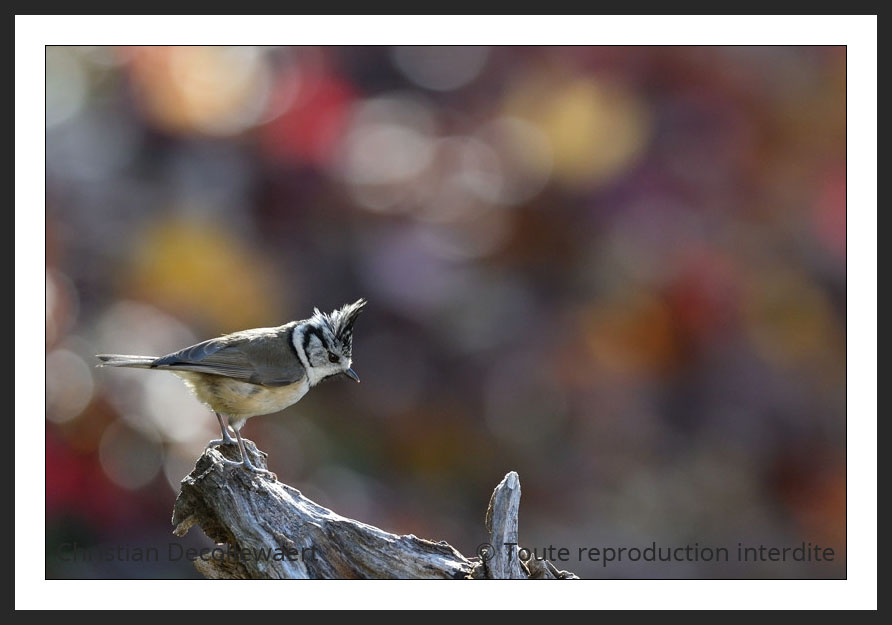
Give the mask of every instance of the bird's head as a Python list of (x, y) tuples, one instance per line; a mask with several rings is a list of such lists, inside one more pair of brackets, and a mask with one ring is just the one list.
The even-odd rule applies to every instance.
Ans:
[(367, 302), (363, 298), (327, 314), (315, 309), (312, 317), (298, 326), (296, 337), (309, 365), (308, 374), (311, 385), (338, 375), (346, 375), (359, 383), (359, 377), (352, 368), (352, 349), (353, 327), (357, 317)]

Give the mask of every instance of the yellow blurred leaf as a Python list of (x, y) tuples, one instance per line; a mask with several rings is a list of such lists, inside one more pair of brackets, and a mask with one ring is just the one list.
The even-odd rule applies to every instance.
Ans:
[(172, 218), (144, 231), (134, 250), (133, 262), (128, 283), (138, 298), (155, 303), (177, 314), (201, 319), (226, 331), (273, 323), (278, 323), (280, 306), (275, 293), (276, 279), (269, 264), (230, 233), (211, 222)]

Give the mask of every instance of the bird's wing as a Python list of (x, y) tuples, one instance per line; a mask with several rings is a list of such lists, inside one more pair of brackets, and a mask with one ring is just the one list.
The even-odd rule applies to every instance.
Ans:
[(305, 377), (306, 372), (298, 357), (292, 342), (292, 334), (295, 323), (273, 328), (263, 328), (244, 331), (205, 341), (158, 359), (152, 364), (152, 368), (192, 371), (229, 377), (264, 386), (283, 386), (297, 382)]

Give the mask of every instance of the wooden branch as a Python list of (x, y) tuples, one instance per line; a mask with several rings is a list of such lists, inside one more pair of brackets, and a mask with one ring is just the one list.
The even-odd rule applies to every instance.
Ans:
[(493, 492), (486, 514), (485, 525), (490, 534), (492, 552), (486, 563), (489, 579), (524, 579), (530, 575), (523, 567), (518, 556), (518, 524), (517, 517), (521, 492), (519, 478), (516, 472), (512, 471), (507, 474)]
[[(304, 497), (299, 491), (268, 476), (250, 473), (240, 467), (225, 464), (223, 459), (237, 460), (240, 452), (233, 446), (219, 446), (205, 451), (190, 474), (183, 479), (173, 512), (174, 535), (183, 536), (196, 524), (218, 545), (215, 549), (193, 554), (196, 569), (208, 578), (263, 579), (272, 578), (307, 579), (484, 579), (562, 579), (577, 578), (571, 573), (557, 570), (550, 562), (534, 560), (522, 563), (518, 557), (518, 515), (521, 483), (515, 471), (508, 473), (493, 493), (486, 516), (486, 527), (490, 535), (489, 544), (483, 543), (476, 557), (465, 557), (445, 541), (435, 542), (411, 535), (397, 535), (339, 515)], [(258, 450), (252, 441), (244, 440), (251, 460), (257, 466), (266, 468), (266, 454)]]

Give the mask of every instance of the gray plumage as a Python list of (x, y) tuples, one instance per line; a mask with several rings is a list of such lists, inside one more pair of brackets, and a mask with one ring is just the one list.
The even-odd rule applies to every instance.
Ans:
[(295, 383), (305, 378), (306, 370), (300, 360), (292, 341), (293, 333), (299, 322), (291, 322), (274, 328), (260, 328), (241, 331), (204, 341), (168, 355), (157, 358), (103, 354), (97, 356), (105, 366), (116, 366), (187, 371), (228, 377), (259, 385), (277, 387)]

